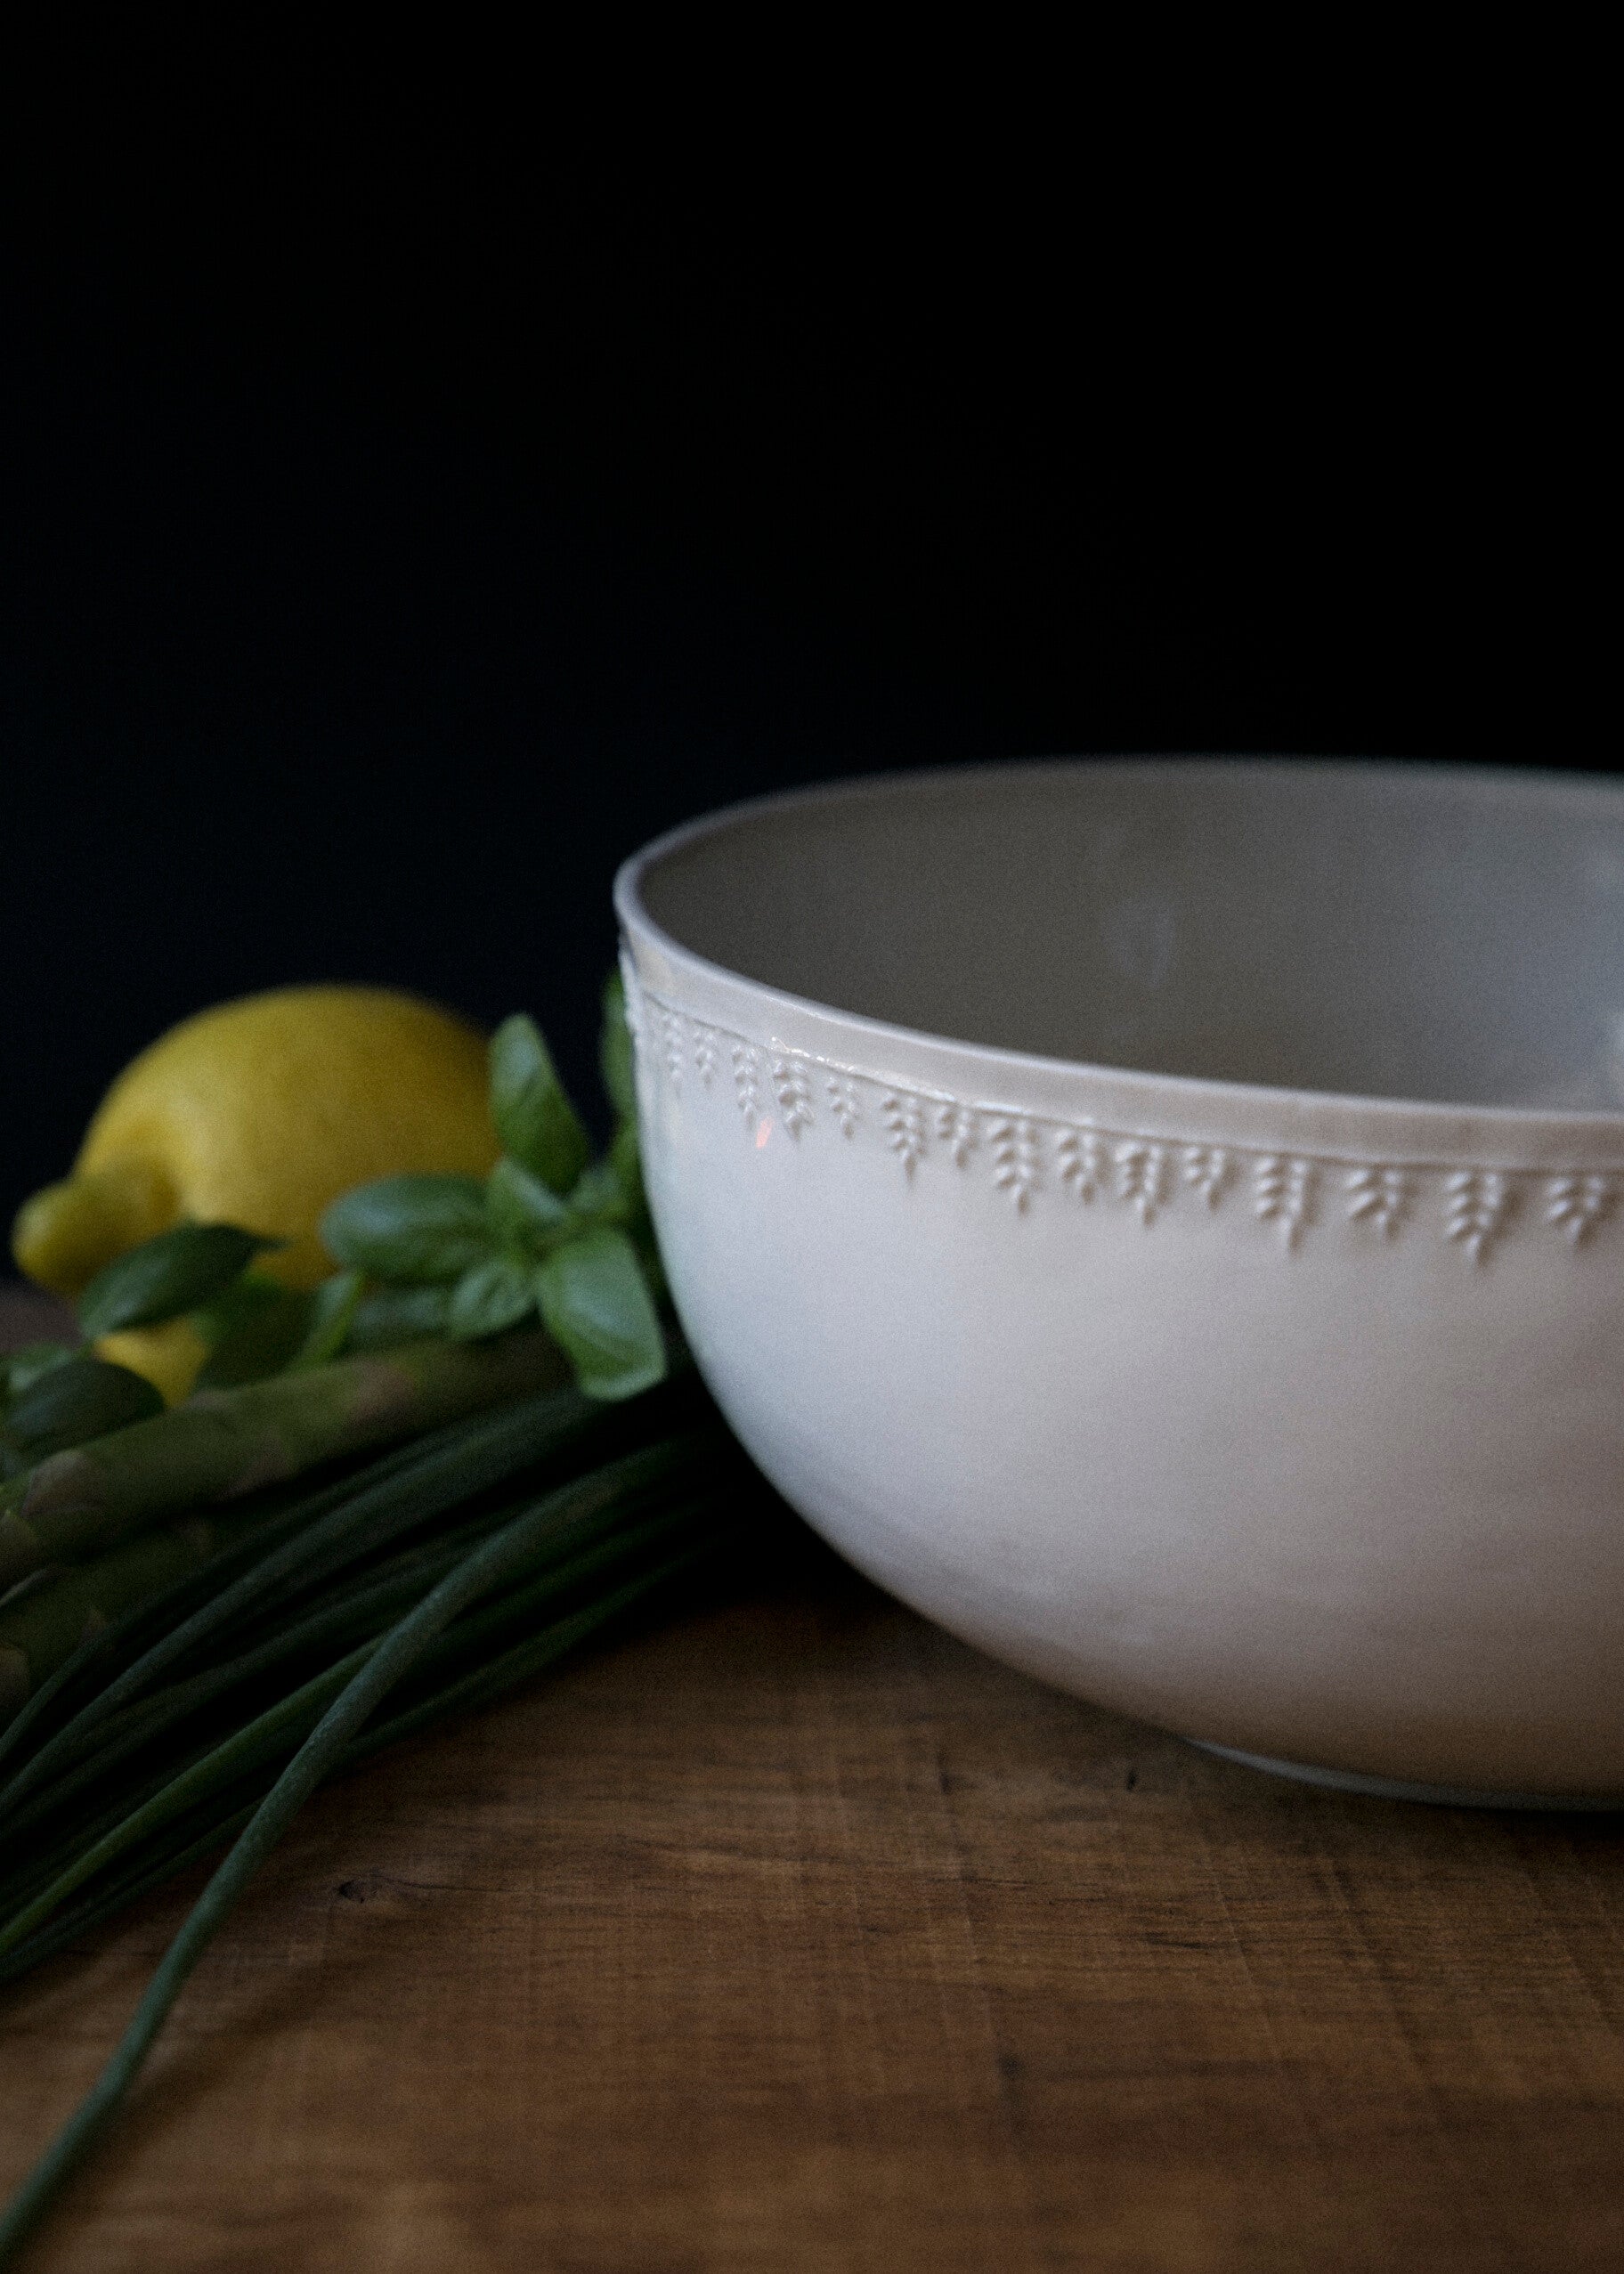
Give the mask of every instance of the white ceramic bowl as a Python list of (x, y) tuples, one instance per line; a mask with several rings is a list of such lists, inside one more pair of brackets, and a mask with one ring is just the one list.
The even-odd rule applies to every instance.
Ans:
[(708, 1382), (750, 1451), (789, 1500), (857, 1566), (956, 1633), (1063, 1687), (1228, 1750), (1379, 1789), (1582, 1806), (1624, 1797), (1624, 795), (1610, 784), (1405, 768), (1166, 761), (1020, 766), (890, 778), (770, 800), (697, 822), (629, 862), (619, 879), (652, 1202), (681, 1320)]

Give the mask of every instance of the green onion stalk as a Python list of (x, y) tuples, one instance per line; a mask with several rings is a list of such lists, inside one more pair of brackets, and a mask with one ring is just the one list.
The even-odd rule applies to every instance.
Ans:
[[(257, 1869), (318, 1784), (370, 1750), (479, 1701), (561, 1656), (725, 1544), (729, 1528), (714, 1516), (694, 1526), (688, 1509), (673, 1506), (648, 1522), (649, 1506), (676, 1470), (691, 1474), (710, 1447), (695, 1439), (676, 1447), (662, 1442), (591, 1472), (530, 1504), (470, 1550), (383, 1635), (352, 1650), (185, 1768), (165, 1789), (89, 1846), (13, 1912), (0, 1932), (0, 1962), (96, 1874), (118, 1863), (142, 1840), (195, 1814), (213, 1796), (224, 1796), (230, 1810), (215, 1836), (240, 1824), (231, 1846), (167, 1953), (102, 2076), (0, 2219), (0, 2265), (30, 2231), (118, 2106), (190, 1973)], [(637, 1510), (646, 1517), (614, 1554), (603, 1538), (572, 1558), (556, 1555), (561, 1534)], [(383, 1727), (365, 1728), (386, 1697), (419, 1670), (432, 1670), (437, 1655), (449, 1677)], [(258, 1803), (242, 1800), (242, 1783), (294, 1750)], [(508, 1601), (481, 1626), (475, 1608), (506, 1581)], [(576, 1606), (549, 1621), (546, 1611), (573, 1596)], [(205, 1843), (194, 1837), (185, 1853), (198, 1854)]]
[[(225, 1850), (97, 2085), (0, 2218), (0, 2265), (8, 2262), (118, 2107), (186, 1979), (259, 1864), (318, 1785), (436, 1722), (489, 1702), (653, 1603), (671, 1600), (771, 1522), (772, 1507), (686, 1362), (680, 1362), (642, 1191), (623, 1004), (610, 989), (602, 1064), (620, 1125), (597, 1163), (532, 1021), (509, 1019), (491, 1042), (491, 1112), (503, 1153), (489, 1179), (396, 1176), (342, 1196), (322, 1222), (334, 1275), (311, 1295), (292, 1295), (253, 1269), (270, 1241), (240, 1226), (182, 1224), (106, 1266), (79, 1301), (80, 1343), (39, 1344), (0, 1363), (0, 1980), (15, 1978), (192, 1864)], [(174, 1410), (93, 1346), (102, 1335), (184, 1316), (210, 1350), (197, 1393)]]

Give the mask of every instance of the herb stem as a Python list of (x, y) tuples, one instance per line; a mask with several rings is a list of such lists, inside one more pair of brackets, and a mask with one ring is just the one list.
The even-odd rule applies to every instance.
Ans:
[(256, 1612), (308, 1589), (342, 1567), (541, 1458), (565, 1438), (585, 1428), (604, 1409), (572, 1389), (523, 1401), (490, 1418), (481, 1431), (464, 1433), (382, 1480), (349, 1494), (314, 1524), (302, 1527), (153, 1642), (137, 1659), (90, 1699), (20, 1767), (0, 1794), (0, 1820), (61, 1766), (84, 1732), (151, 1686), (156, 1676), (253, 1609)]
[[(672, 1465), (670, 1447), (655, 1445), (548, 1494), (475, 1548), (380, 1641), (354, 1654), (344, 1685), (243, 1829), (169, 1947), (122, 2038), (96, 2083), (0, 2217), (0, 2263), (4, 2263), (35, 2225), (118, 2108), (186, 1981), (261, 1864), (277, 1845), (306, 1799), (341, 1761), (375, 1709), (459, 1616), (514, 1571), (571, 1515), (586, 1515), (638, 1491)], [(562, 1623), (577, 1640), (641, 1593), (647, 1581), (637, 1579)]]

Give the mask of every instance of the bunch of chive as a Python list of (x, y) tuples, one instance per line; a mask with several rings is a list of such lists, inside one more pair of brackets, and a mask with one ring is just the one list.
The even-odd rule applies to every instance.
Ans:
[[(521, 1088), (528, 1117), (497, 1111), (507, 1148), (478, 1227), (451, 1180), (396, 1180), (338, 1203), (337, 1248), (359, 1223), (370, 1245), (272, 1372), (75, 1444), (70, 1398), (59, 1399), (53, 1451), (29, 1439), (0, 1494), (0, 1680), (10, 1664), (12, 1713), (0, 1729), (0, 1982), (15, 1978), (193, 1862), (231, 1844), (165, 1959), (102, 2079), (0, 2218), (0, 2264), (32, 2229), (127, 2089), (183, 1983), (256, 1868), (315, 1787), (398, 1739), (497, 1696), (689, 1577), (742, 1536), (761, 1489), (690, 1370), (670, 1378), (639, 1251), (647, 1233), (627, 1122), (601, 1173), (585, 1163), (550, 1094), (556, 1082), (534, 1029), (508, 1021), (493, 1052), (493, 1101)], [(443, 1330), (398, 1348), (336, 1356), (390, 1261), (406, 1253), (420, 1289), (444, 1294)], [(175, 1287), (198, 1295), (203, 1227), (186, 1227), (114, 1265), (150, 1320), (174, 1313)], [(93, 1320), (110, 1306), (105, 1284), (85, 1298)], [(72, 1352), (84, 1392), (108, 1390)], [(522, 1322), (538, 1308), (550, 1335)]]

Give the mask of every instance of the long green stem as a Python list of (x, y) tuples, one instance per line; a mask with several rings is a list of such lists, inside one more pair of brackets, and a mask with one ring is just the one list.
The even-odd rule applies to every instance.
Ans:
[[(390, 1559), (387, 1566), (328, 1600), (304, 1620), (271, 1634), (257, 1646), (126, 1708), (122, 1714), (87, 1731), (82, 1757), (22, 1803), (8, 1823), (8, 1837), (13, 1840), (82, 1794), (166, 1730), (288, 1662), (353, 1645), (392, 1624), (485, 1534), (513, 1517), (510, 1507), (459, 1529), (454, 1536)], [(689, 1517), (686, 1507), (626, 1529), (621, 1510), (611, 1509), (537, 1553), (537, 1578), (486, 1611), (458, 1620), (451, 1634), (459, 1639), (472, 1621), (481, 1631), (459, 1647), (476, 1648), (484, 1632), (519, 1620), (564, 1589), (639, 1551), (660, 1527)], [(585, 1537), (623, 1527), (605, 1550), (594, 1556)]]
[(60, 1719), (72, 1693), (90, 1694), (108, 1669), (122, 1661), (126, 1665), (203, 1607), (244, 1571), (362, 1490), (373, 1488), (490, 1425), (483, 1414), (460, 1419), (368, 1460), (361, 1474), (347, 1474), (313, 1492), (273, 1487), (268, 1494), (249, 1496), (229, 1517), (212, 1519), (227, 1541), (201, 1570), (135, 1604), (99, 1633), (86, 1637), (68, 1661), (32, 1691), (26, 1706), (0, 1729), (0, 1760), (24, 1750), (40, 1725), (53, 1716)]
[(689, 1546), (676, 1551), (605, 1598), (517, 1643), (491, 1660), (447, 1682), (418, 1704), (366, 1730), (347, 1750), (342, 1766), (346, 1768), (443, 1719), (477, 1709), (532, 1677), (586, 1636), (616, 1619), (639, 1599), (715, 1556), (733, 1535), (731, 1526), (702, 1536)]
[[(32, 2229), (110, 2116), (135, 2076), (183, 1985), (258, 1867), (281, 1838), (308, 1796), (338, 1763), (361, 1727), (452, 1620), (513, 1571), (568, 1514), (589, 1514), (651, 1481), (670, 1461), (663, 1447), (632, 1456), (548, 1496), (475, 1549), (375, 1647), (357, 1668), (260, 1806), (211, 1880), (166, 1954), (118, 2047), (91, 2092), (30, 2174), (0, 2221), (0, 2263)], [(609, 1614), (601, 1602), (576, 1616), (583, 1634)]]
[(78, 1850), (51, 1883), (0, 1925), (0, 1954), (13, 1947), (79, 1887), (152, 1831), (162, 1827), (215, 1789), (246, 1774), (275, 1751), (281, 1739), (313, 1723), (328, 1702), (379, 1645), (375, 1639), (363, 1644), (271, 1708), (222, 1744), (209, 1750), (100, 1838)]
[[(102, 1718), (78, 1717), (55, 1738), (58, 1761), (56, 1789), (91, 1758), (120, 1758), (216, 1693), (324, 1637), (329, 1620), (333, 1633), (344, 1633), (347, 1617), (362, 1611), (373, 1595), (420, 1575), (422, 1591), (480, 1537), (512, 1513), (507, 1508), (493, 1516), (457, 1527), (450, 1537), (403, 1550), (327, 1592), (315, 1610), (292, 1625), (273, 1620), (251, 1620), (225, 1637), (234, 1654), (223, 1661), (209, 1661), (199, 1669), (116, 1707)], [(11, 1821), (13, 1832), (44, 1803), (46, 1795), (37, 1791)], [(361, 1626), (346, 1641), (370, 1630)]]
[[(377, 1634), (418, 1600), (434, 1576), (406, 1573), (296, 1624), (258, 1648), (195, 1676), (126, 1710), (126, 1716), (89, 1732), (90, 1738), (107, 1731), (107, 1741), (25, 1799), (7, 1823), (8, 1841), (19, 1840), (34, 1826), (93, 1786), (164, 1732), (291, 1658), (309, 1657), (322, 1647), (347, 1646)], [(458, 1559), (455, 1549), (440, 1560), (442, 1570)]]
[(457, 1619), (420, 1661), (412, 1681), (434, 1686), (444, 1680), (451, 1668), (487, 1661), (493, 1645), (503, 1645), (513, 1633), (534, 1633), (539, 1616), (626, 1565), (643, 1560), (694, 1525), (697, 1515), (706, 1515), (714, 1529), (716, 1515), (702, 1503), (688, 1497), (611, 1529), (596, 1524), (596, 1537), (579, 1538), (584, 1527), (572, 1526), (568, 1554), (563, 1560), (531, 1558), (501, 1594)]
[[(134, 1706), (89, 1733), (88, 1748), (109, 1729), (118, 1734), (104, 1753), (93, 1750), (27, 1800), (9, 1826), (10, 1866), (0, 1877), (0, 1921), (11, 1920), (40, 1899), (59, 1900), (65, 1875), (75, 1873), (93, 1850), (99, 1869), (126, 1848), (138, 1850), (176, 1805), (186, 1807), (202, 1792), (239, 1785), (253, 1763), (266, 1766), (299, 1740), (305, 1726), (283, 1697), (231, 1727), (229, 1708), (225, 1731), (207, 1710), (246, 1669), (234, 1660)], [(171, 1752), (134, 1783), (118, 1768), (126, 1751), (142, 1750), (172, 1721), (183, 1718), (207, 1729), (178, 1754)], [(335, 1621), (326, 1634), (320, 1612), (308, 1625), (304, 1659), (333, 1652), (374, 1636), (393, 1622), (380, 1604), (357, 1633), (350, 1620)], [(543, 1602), (567, 1592), (581, 1541), (572, 1537), (550, 1543), (532, 1558), (529, 1568), (556, 1574), (540, 1591)], [(483, 1536), (486, 1527), (475, 1527), (455, 1541), (439, 1569), (424, 1571), (393, 1608), (397, 1618)], [(607, 1525), (625, 1525), (624, 1511), (615, 1509), (571, 1531), (596, 1537)], [(321, 1701), (312, 1686), (326, 1669), (307, 1670), (299, 1693), (313, 1714)], [(106, 1796), (88, 1814), (71, 1806), (88, 1789)]]
[[(124, 1870), (105, 1879), (80, 1903), (55, 1914), (48, 1925), (0, 1959), (0, 1984), (18, 1979), (199, 1861), (219, 1850), (249, 1819), (263, 1795), (263, 1788), (247, 1803), (234, 1810), (216, 1800), (217, 1815), (210, 1818), (207, 1809), (196, 1812), (191, 1821), (172, 1827), (168, 1838), (152, 1842), (140, 1856), (130, 1858)], [(208, 1820), (200, 1834), (196, 1828), (199, 1815)]]
[(308, 1589), (339, 1568), (528, 1465), (603, 1412), (572, 1390), (524, 1401), (492, 1417), (477, 1437), (471, 1433), (389, 1478), (350, 1496), (314, 1525), (297, 1531), (166, 1634), (88, 1701), (70, 1723), (45, 1742), (0, 1792), (0, 1819), (56, 1770), (70, 1748), (70, 1734), (108, 1718), (209, 1636), (225, 1629), (247, 1611)]
[(215, 1550), (215, 1532), (206, 1518), (196, 1516), (155, 1530), (82, 1569), (63, 1573), (44, 1586), (37, 1586), (0, 1612), (0, 1721), (11, 1716), (25, 1702), (31, 1691), (71, 1657), (82, 1640), (133, 1605), (200, 1566)]
[[(8, 1916), (0, 1929), (0, 1953), (22, 1938), (77, 1888), (216, 1786), (231, 1783), (296, 1738), (324, 1701), (337, 1672), (361, 1660), (369, 1642), (309, 1680), (223, 1741), (200, 1746), (179, 1769), (168, 1766), (134, 1794), (123, 1794), (95, 1820), (75, 1827), (66, 1839), (32, 1858), (4, 1892)], [(604, 1516), (621, 1513), (636, 1490), (703, 1456), (707, 1439), (701, 1436), (663, 1443), (594, 1474), (552, 1498), (559, 1504), (549, 1531), (540, 1536), (527, 1561), (555, 1563), (563, 1535), (566, 1555), (572, 1553), (583, 1523), (597, 1531)], [(497, 1606), (499, 1623), (564, 1591), (573, 1583), (567, 1564), (516, 1596), (511, 1614), (507, 1604)], [(594, 1486), (607, 1479), (605, 1498), (585, 1511), (570, 1504), (568, 1493)], [(633, 1479), (629, 1486), (616, 1482), (622, 1471)], [(610, 1558), (622, 1552), (611, 1541)]]
[[(482, 1666), (447, 1679), (413, 1706), (383, 1722), (372, 1724), (351, 1744), (332, 1774), (344, 1775), (378, 1752), (455, 1715), (475, 1710), (526, 1681), (632, 1606), (719, 1554), (737, 1528), (707, 1531), (687, 1546), (633, 1575), (609, 1597), (524, 1638)], [(238, 1807), (227, 1791), (153, 1839), (119, 1871), (0, 1959), (0, 1982), (19, 1978), (223, 1846), (252, 1816), (256, 1801)], [(199, 1832), (196, 1823), (213, 1806), (220, 1814)]]

